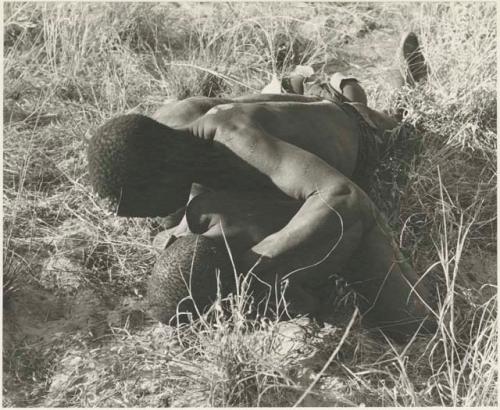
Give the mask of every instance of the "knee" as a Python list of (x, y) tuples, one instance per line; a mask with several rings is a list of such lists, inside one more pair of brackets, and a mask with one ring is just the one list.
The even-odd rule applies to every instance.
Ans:
[(365, 92), (363, 88), (359, 84), (358, 80), (344, 80), (342, 88), (342, 94), (352, 102), (358, 102), (367, 105), (367, 97)]
[(357, 102), (362, 104), (367, 105), (367, 98), (366, 94), (364, 90), (360, 85), (357, 79), (353, 77), (346, 76), (341, 73), (335, 73), (330, 80), (330, 84), (339, 92), (351, 102)]

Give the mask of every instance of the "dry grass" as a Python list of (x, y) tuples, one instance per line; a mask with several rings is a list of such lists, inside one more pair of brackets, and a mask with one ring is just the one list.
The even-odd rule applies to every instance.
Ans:
[[(494, 3), (432, 4), (275, 4), (89, 3), (5, 3), (4, 8), (4, 292), (3, 405), (8, 406), (149, 406), (186, 405), (223, 406), (292, 405), (315, 382), (303, 405), (425, 406), (430, 405), (497, 406), (496, 194), (496, 11)], [(320, 72), (333, 57), (340, 66), (348, 59), (342, 50), (357, 51), (367, 59), (352, 56), (352, 62), (367, 69), (360, 70), (372, 107), (384, 108), (404, 107), (407, 122), (417, 129), (419, 152), (387, 167), (405, 171), (390, 192), (401, 199), (390, 218), (404, 248), (411, 254), (419, 271), (437, 286), (439, 329), (433, 337), (419, 337), (400, 347), (356, 324), (344, 335), (353, 304), (335, 310), (343, 319), (333, 328), (272, 321), (245, 320), (246, 298), (234, 298), (230, 316), (215, 307), (207, 316), (189, 326), (172, 328), (151, 322), (142, 312), (143, 285), (156, 257), (150, 238), (162, 228), (162, 219), (142, 220), (111, 219), (94, 202), (87, 183), (85, 149), (87, 136), (106, 119), (123, 112), (150, 112), (168, 97), (236, 95), (261, 89), (273, 73), (286, 74), (297, 64), (311, 64)], [(393, 56), (382, 44), (382, 60), (371, 49), (374, 39), (397, 38), (401, 30), (411, 27), (419, 34), (432, 71), (428, 82), (414, 89), (390, 90), (378, 74)], [(292, 328), (304, 339), (293, 344), (284, 335)], [(321, 370), (340, 345), (330, 365)]]

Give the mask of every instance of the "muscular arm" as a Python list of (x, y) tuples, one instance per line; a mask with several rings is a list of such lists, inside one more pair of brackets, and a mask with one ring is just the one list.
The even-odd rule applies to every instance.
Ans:
[(356, 247), (369, 220), (371, 204), (362, 191), (342, 174), (315, 155), (265, 133), (260, 129), (242, 124), (235, 128), (219, 128), (214, 139), (220, 142), (261, 173), (268, 176), (275, 186), (292, 198), (304, 201), (303, 205), (286, 226), (253, 246), (244, 259), (244, 268), (250, 268), (262, 257), (258, 267), (254, 271), (267, 275), (285, 274), (302, 266), (315, 264), (324, 257), (335, 244), (339, 247), (330, 254), (330, 264), (343, 264)]

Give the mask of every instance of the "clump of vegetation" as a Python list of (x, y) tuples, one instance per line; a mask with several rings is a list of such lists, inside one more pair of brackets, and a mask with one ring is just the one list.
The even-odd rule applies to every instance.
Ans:
[[(4, 240), (3, 244), (4, 348), (4, 406), (13, 406), (224, 406), (293, 405), (307, 391), (306, 405), (435, 406), (497, 406), (496, 161), (496, 5), (492, 3), (418, 4), (185, 3), (13, 3), (4, 4)], [(390, 219), (402, 246), (411, 256), (419, 272), (436, 287), (438, 330), (434, 336), (415, 338), (402, 347), (352, 321), (353, 304), (337, 302), (335, 313), (339, 319), (335, 326), (322, 327), (269, 320), (252, 321), (245, 317), (247, 301), (241, 294), (231, 300), (229, 314), (216, 303), (209, 314), (190, 324), (173, 328), (150, 321), (142, 309), (146, 280), (157, 257), (150, 236), (162, 229), (163, 219), (133, 220), (111, 218), (95, 203), (87, 180), (85, 151), (87, 137), (108, 118), (127, 112), (150, 113), (167, 98), (183, 98), (191, 95), (228, 96), (259, 91), (273, 76), (289, 73), (296, 64), (307, 64), (326, 75), (339, 68), (353, 70), (363, 81), (372, 107), (405, 112), (404, 123), (416, 131), (410, 136), (419, 149), (405, 156), (400, 145), (385, 163), (386, 169), (404, 170), (404, 178), (395, 179), (388, 192), (399, 201)], [(391, 62), (400, 32), (410, 28), (418, 34), (431, 71), (427, 83), (392, 90), (382, 74)], [(376, 54), (367, 46), (380, 44)]]

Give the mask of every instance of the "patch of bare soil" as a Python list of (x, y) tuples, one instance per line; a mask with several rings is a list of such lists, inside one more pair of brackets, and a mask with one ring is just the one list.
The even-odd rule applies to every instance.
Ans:
[[(3, 324), (4, 386), (6, 392), (4, 396), (4, 405), (40, 405), (39, 400), (47, 393), (38, 387), (26, 385), (26, 378), (30, 373), (34, 384), (43, 384), (45, 389), (50, 393), (60, 385), (67, 363), (70, 362), (71, 352), (75, 345), (89, 343), (97, 345), (110, 334), (113, 326), (121, 327), (126, 323), (131, 328), (144, 325), (145, 319), (139, 304), (131, 298), (123, 298), (118, 306), (109, 308), (95, 290), (81, 287), (71, 295), (56, 296), (53, 292), (27, 284), (11, 296), (4, 307)], [(5, 371), (12, 366), (22, 367), (13, 372), (20, 375), (17, 380)], [(10, 362), (7, 358), (17, 358), (19, 363)], [(68, 284), (73, 284), (73, 278), (69, 277)]]

